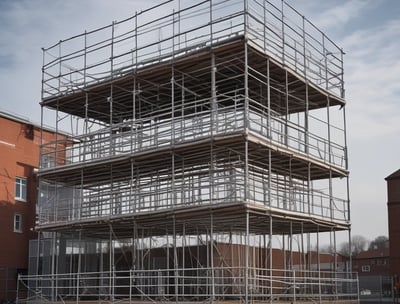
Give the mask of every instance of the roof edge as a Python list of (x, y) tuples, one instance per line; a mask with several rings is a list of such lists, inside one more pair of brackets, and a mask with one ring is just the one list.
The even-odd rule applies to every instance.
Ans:
[(14, 121), (20, 123), (32, 125), (37, 128), (41, 129), (48, 132), (54, 133), (58, 133), (66, 136), (70, 136), (70, 134), (66, 132), (61, 131), (57, 131), (53, 128), (49, 126), (43, 125), (43, 127), (40, 123), (32, 121), (28, 118), (22, 115), (10, 112), (3, 109), (0, 109), (0, 117)]
[(400, 179), (400, 169), (396, 171), (391, 174), (384, 179), (387, 181), (389, 180)]

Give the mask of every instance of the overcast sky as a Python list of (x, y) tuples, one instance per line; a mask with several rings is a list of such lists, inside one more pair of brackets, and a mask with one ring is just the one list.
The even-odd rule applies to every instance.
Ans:
[[(379, 235), (387, 235), (387, 201), (385, 177), (400, 168), (400, 104), (398, 100), (400, 96), (400, 1), (390, 0), (287, 0), (290, 4), (303, 14), (345, 50), (345, 81), (347, 108), (348, 145), (349, 149), (351, 207), (353, 227), (353, 234), (360, 234), (371, 240)], [(42, 55), (41, 48), (52, 45), (60, 40), (110, 23), (114, 20), (121, 20), (140, 10), (157, 3), (152, 0), (34, 0), (0, 0), (0, 108), (29, 118), (34, 121), (40, 121), (40, 100)]]

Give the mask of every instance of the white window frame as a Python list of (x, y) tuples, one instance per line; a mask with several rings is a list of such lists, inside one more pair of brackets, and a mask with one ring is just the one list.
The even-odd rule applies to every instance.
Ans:
[(47, 154), (43, 154), (41, 158), (41, 168), (51, 168), (55, 166), (54, 161), (51, 156), (52, 155)]
[(22, 233), (22, 215), (18, 213), (15, 213), (14, 216), (14, 222), (13, 220), (14, 226), (14, 232), (21, 233)]
[[(15, 180), (15, 200), (26, 202), (27, 200), (27, 178), (21, 177), (16, 177)], [(17, 196), (17, 192), (18, 190), (18, 194)]]
[(371, 271), (370, 266), (371, 265), (362, 265), (362, 270), (361, 268), (362, 272), (370, 272)]

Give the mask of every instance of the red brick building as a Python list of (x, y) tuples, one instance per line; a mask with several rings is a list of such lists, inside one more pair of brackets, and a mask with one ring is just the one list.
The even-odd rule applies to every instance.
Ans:
[(387, 204), (388, 208), (389, 242), (389, 246), (390, 266), (391, 274), (395, 280), (395, 284), (400, 284), (400, 221), (399, 223), (400, 215), (400, 170), (398, 170), (393, 173), (384, 179), (387, 181), (387, 190), (388, 200)]
[(358, 272), (359, 276), (386, 276), (390, 275), (389, 248), (385, 248), (383, 249), (372, 249), (362, 252), (356, 256), (352, 258), (353, 271)]
[(360, 295), (366, 297), (390, 297), (392, 294), (392, 280), (390, 270), (389, 247), (379, 249), (370, 249), (359, 254), (352, 258), (353, 271), (358, 273), (359, 283)]
[(39, 167), (39, 160), (40, 140), (42, 135), (43, 141), (54, 141), (56, 134), (51, 130), (45, 130), (41, 131), (40, 127), (25, 119), (6, 112), (0, 111), (0, 245), (0, 301), (15, 299), (16, 280), (18, 273), (26, 273), (28, 266), (28, 260), (29, 240), (36, 238), (36, 234), (33, 230), (35, 223), (37, 195), (37, 181), (34, 170)]

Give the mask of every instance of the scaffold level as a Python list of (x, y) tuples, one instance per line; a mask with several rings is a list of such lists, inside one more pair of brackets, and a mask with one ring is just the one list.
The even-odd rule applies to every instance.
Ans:
[[(29, 276), (19, 277), (18, 303), (91, 303), (218, 302), (235, 303), (324, 302), (349, 303), (358, 301), (357, 275), (351, 272), (351, 261), (336, 251), (337, 238), (350, 238), (350, 220), (343, 66), (343, 51), (312, 23), (283, 0), (208, 0), (199, 2), (172, 0), (139, 12), (125, 20), (63, 40), (43, 50), (42, 121), (53, 124), (57, 130), (69, 130), (70, 137), (60, 136), (53, 142), (42, 141), (37, 228), (40, 238), (31, 242)], [(329, 252), (321, 251), (323, 242), (329, 242)]]

